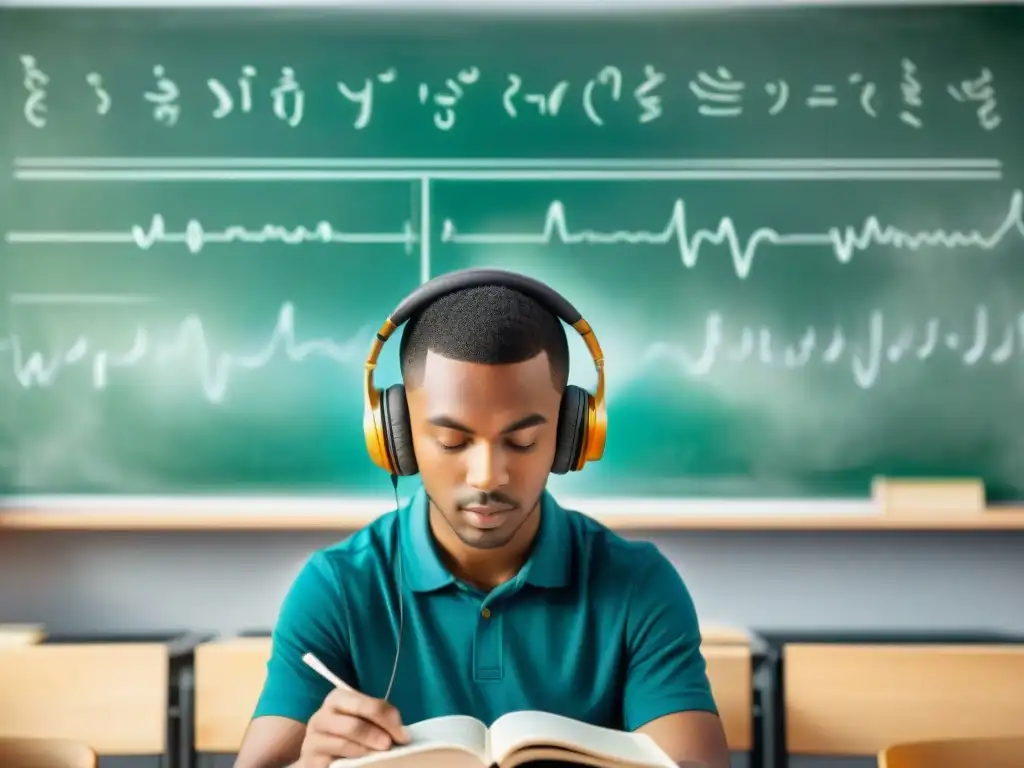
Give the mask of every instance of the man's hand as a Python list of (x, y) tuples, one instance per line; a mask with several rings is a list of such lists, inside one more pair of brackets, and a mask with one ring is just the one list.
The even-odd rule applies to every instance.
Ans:
[(297, 768), (327, 768), (333, 760), (363, 756), (372, 752), (388, 750), (395, 744), (405, 744), (409, 740), (397, 709), (386, 701), (370, 697), (355, 691), (336, 688), (328, 695), (320, 709), (309, 719)]

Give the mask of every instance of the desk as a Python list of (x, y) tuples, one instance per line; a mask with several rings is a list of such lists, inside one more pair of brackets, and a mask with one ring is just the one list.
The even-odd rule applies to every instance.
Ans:
[[(266, 632), (251, 629), (243, 636), (204, 643), (195, 649), (195, 751), (197, 755), (236, 752), (240, 745), (265, 679), (271, 644)], [(759, 657), (757, 647), (749, 640), (739, 643), (735, 631), (731, 631), (725, 643), (703, 642), (702, 651), (707, 661), (708, 673), (731, 751), (754, 752), (759, 742), (759, 730), (754, 721), (754, 701), (753, 670)], [(751, 757), (752, 766), (760, 765), (760, 759)]]
[(186, 669), (192, 649), (207, 637), (183, 632), (176, 633), (116, 635), (53, 635), (37, 645), (0, 648), (0, 735), (8, 736), (68, 738), (86, 743), (102, 756), (159, 756), (167, 768), (176, 766), (182, 740), (181, 723), (191, 719), (188, 711), (182, 717), (181, 706), (191, 697), (181, 695), (177, 677)]
[(783, 630), (755, 630), (766, 641), (769, 694), (764, 720), (767, 768), (787, 768), (789, 755), (872, 756), (891, 743), (957, 736), (997, 735), (1018, 730), (1024, 721), (1024, 639), (995, 632), (935, 631), (931, 632), (857, 631), (788, 632)]

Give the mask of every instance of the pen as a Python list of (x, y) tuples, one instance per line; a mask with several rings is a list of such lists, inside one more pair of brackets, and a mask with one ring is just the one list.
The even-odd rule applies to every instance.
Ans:
[(337, 687), (349, 691), (355, 690), (339, 678), (333, 673), (313, 654), (308, 652), (302, 656), (302, 661), (325, 679)]

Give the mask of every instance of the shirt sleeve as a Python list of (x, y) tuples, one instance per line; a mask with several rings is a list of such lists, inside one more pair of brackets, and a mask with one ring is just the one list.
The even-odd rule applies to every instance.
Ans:
[(627, 615), (627, 634), (628, 662), (624, 692), (623, 715), (626, 730), (634, 730), (659, 717), (677, 712), (699, 710), (718, 714), (706, 670), (706, 663), (701, 651), (701, 639), (697, 614), (689, 592), (676, 568), (651, 544), (651, 549), (642, 573), (633, 584)]
[(355, 684), (349, 652), (343, 598), (330, 563), (322, 552), (317, 552), (307, 560), (284, 598), (272, 635), (272, 645), (265, 682), (253, 716), (280, 716), (306, 724), (321, 705), (333, 686), (301, 661), (306, 652), (314, 653), (326, 666), (345, 682)]

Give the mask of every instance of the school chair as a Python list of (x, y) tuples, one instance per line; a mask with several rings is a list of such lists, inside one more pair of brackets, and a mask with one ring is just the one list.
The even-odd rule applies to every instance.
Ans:
[(766, 657), (766, 648), (763, 640), (747, 628), (702, 623), (700, 627), (701, 635), (701, 651), (706, 661), (708, 678), (731, 753), (743, 753), (747, 755), (747, 765), (751, 768), (762, 768), (765, 759), (764, 728), (761, 720), (763, 708), (761, 687), (755, 682)]
[(971, 738), (994, 737), (1021, 730), (1024, 717), (1024, 644), (797, 643), (786, 645), (782, 689), (785, 752), (791, 755), (876, 757), (881, 749), (893, 744), (954, 737)]
[(878, 768), (1021, 768), (1024, 764), (1024, 722), (1019, 726), (1021, 735), (1001, 737), (949, 739), (896, 744), (883, 749), (878, 756)]
[(4, 768), (94, 768), (97, 764), (97, 755), (88, 745), (74, 740), (38, 738), (8, 737), (0, 737), (0, 765)]
[(237, 753), (255, 708), (266, 677), (266, 666), (271, 650), (271, 637), (232, 637), (203, 643), (195, 648), (194, 676), (194, 740), (192, 765), (199, 765), (207, 756)]
[(714, 697), (725, 732), (730, 751), (749, 752), (753, 747), (753, 659), (750, 647), (736, 644), (709, 644), (705, 642), (701, 649), (707, 665), (707, 673)]
[(99, 760), (108, 756), (158, 758), (163, 768), (173, 768), (179, 764), (179, 698), (177, 680), (180, 667), (191, 660), (191, 649), (207, 636), (194, 636), (189, 633), (141, 635), (79, 635), (51, 636), (40, 644), (0, 648), (0, 737), (68, 739), (89, 745)]

